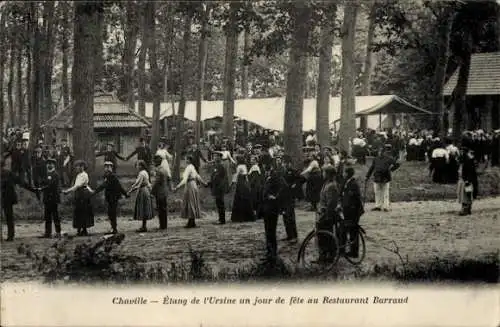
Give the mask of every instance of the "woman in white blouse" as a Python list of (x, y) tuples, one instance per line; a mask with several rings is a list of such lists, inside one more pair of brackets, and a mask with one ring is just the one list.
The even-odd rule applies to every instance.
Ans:
[(147, 232), (147, 221), (153, 218), (153, 211), (151, 191), (151, 186), (148, 172), (146, 163), (142, 160), (138, 160), (136, 164), (138, 171), (138, 175), (136, 180), (127, 193), (129, 196), (133, 191), (138, 190), (136, 197), (134, 215), (134, 220), (142, 220), (142, 227), (136, 231), (139, 232)]
[(162, 158), (162, 161), (161, 165), (167, 172), (168, 177), (171, 178), (170, 162), (172, 162), (173, 158), (173, 157), (168, 151), (166, 148), (166, 141), (165, 137), (161, 137), (160, 140), (156, 154)]
[(321, 190), (323, 185), (323, 181), (322, 172), (317, 159), (314, 155), (312, 155), (308, 166), (300, 175), (307, 179), (306, 186), (306, 199), (311, 205), (310, 211), (317, 211), (317, 204), (319, 203)]
[(73, 186), (68, 189), (61, 191), (65, 194), (70, 192), (74, 192), (75, 196), (73, 220), (73, 228), (77, 229), (77, 236), (89, 236), (87, 229), (94, 226), (94, 215), (91, 203), (91, 197), (92, 191), (89, 186), (89, 178), (86, 171), (87, 166), (85, 162), (81, 160), (77, 160), (74, 165), (77, 173), (77, 175)]
[(196, 227), (195, 219), (201, 218), (200, 202), (199, 197), (199, 191), (197, 181), (206, 186), (208, 185), (201, 177), (196, 170), (193, 164), (193, 160), (191, 156), (186, 157), (187, 166), (183, 172), (183, 176), (181, 182), (174, 189), (177, 190), (183, 186), (185, 187), (184, 192), (183, 201), (183, 205), (181, 211), (181, 217), (189, 220), (185, 228), (192, 228)]
[(236, 169), (236, 173), (233, 178), (233, 184), (236, 183), (236, 189), (234, 194), (234, 198), (232, 208), (231, 221), (236, 222), (240, 222), (255, 221), (255, 216), (252, 204), (252, 197), (251, 190), (249, 186), (248, 175), (246, 164), (243, 156), (238, 156), (237, 159), (238, 165)]

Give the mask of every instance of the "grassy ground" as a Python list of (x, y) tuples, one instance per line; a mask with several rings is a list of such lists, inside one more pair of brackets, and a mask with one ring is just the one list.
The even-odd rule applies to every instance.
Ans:
[[(384, 269), (389, 270), (405, 266), (410, 267), (427, 263), (447, 261), (461, 262), (480, 258), (486, 256), (497, 258), (492, 269), (498, 272), (499, 226), (500, 199), (490, 198), (474, 202), (473, 216), (461, 217), (457, 216), (458, 204), (452, 201), (407, 202), (393, 203), (392, 211), (388, 213), (369, 211), (362, 217), (361, 223), (367, 231), (367, 256), (360, 268), (355, 269), (343, 259), (338, 263), (335, 278), (353, 278), (362, 272), (366, 275)], [(186, 223), (181, 218), (169, 221), (168, 232), (155, 231), (158, 224), (157, 220), (150, 222), (151, 232), (143, 234), (134, 233), (139, 223), (123, 216), (119, 220), (119, 228), (125, 235), (125, 241), (116, 249), (118, 253), (137, 256), (144, 260), (148, 266), (176, 267), (186, 267), (193, 260), (190, 249), (203, 256), (204, 265), (209, 268), (212, 275), (232, 273), (236, 275), (235, 280), (248, 267), (252, 267), (264, 254), (264, 227), (262, 221), (247, 223), (229, 223), (223, 226), (217, 226), (212, 224), (216, 219), (213, 213), (198, 221), (199, 228), (187, 230), (181, 227)], [(43, 232), (43, 223), (24, 222), (17, 225), (17, 238), (14, 242), (1, 244), (2, 280), (30, 280), (40, 278), (40, 273), (36, 271), (31, 260), (17, 253), (17, 248), (22, 244), (31, 246), (35, 250), (42, 252), (53, 244), (54, 240), (39, 239), (35, 237)], [(110, 227), (104, 217), (99, 217), (90, 237), (76, 238), (69, 241), (70, 248), (85, 241), (98, 241)], [(297, 222), (300, 241), (314, 225), (313, 213), (297, 210)], [(288, 267), (294, 267), (299, 244), (291, 245), (279, 242), (279, 253)], [(278, 238), (286, 236), (281, 220), (278, 227)], [(63, 230), (75, 234), (67, 220), (63, 225)], [(394, 251), (396, 245), (398, 250)]]
[[(404, 162), (401, 167), (394, 173), (391, 185), (391, 201), (395, 202), (406, 201), (421, 201), (456, 198), (456, 186), (433, 184), (428, 174), (427, 164), (417, 162)], [(15, 213), (16, 220), (42, 220), (43, 209), (41, 205), (33, 194), (20, 189), (20, 203), (16, 206)], [(480, 189), (479, 193), (480, 197), (496, 196), (500, 194), (500, 168), (489, 168), (479, 178)], [(124, 187), (128, 188), (133, 182), (135, 173), (131, 162), (119, 163), (118, 173), (122, 176), (121, 180)], [(215, 211), (215, 202), (208, 189), (202, 187), (200, 199), (203, 211), (209, 214)], [(180, 211), (182, 191), (169, 195), (169, 210), (174, 216)], [(63, 203), (60, 207), (60, 212), (63, 219), (70, 219), (72, 214), (72, 195), (64, 195)], [(129, 199), (122, 199), (119, 208), (122, 215), (127, 216), (133, 215), (134, 198)], [(101, 195), (94, 199), (94, 210), (99, 214), (105, 214), (106, 206)], [(371, 161), (364, 166), (356, 166), (357, 174), (361, 183), (361, 187), (364, 187), (364, 177)], [(373, 202), (374, 198), (373, 187), (368, 184), (367, 191), (367, 202)], [(232, 204), (233, 192), (226, 196), (226, 204), (230, 211)], [(202, 167), (201, 175), (207, 180), (209, 174), (206, 167)], [(103, 167), (98, 159), (97, 167)], [(298, 206), (304, 208), (306, 204), (302, 203)]]

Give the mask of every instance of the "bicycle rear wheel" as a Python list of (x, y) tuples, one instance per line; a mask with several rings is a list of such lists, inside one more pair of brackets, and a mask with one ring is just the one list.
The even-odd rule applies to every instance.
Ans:
[[(298, 255), (298, 261), (302, 267), (312, 270), (322, 270), (324, 271), (331, 270), (339, 260), (339, 243), (337, 237), (331, 232), (323, 230), (312, 230), (306, 237), (302, 243)], [(320, 242), (325, 245), (326, 252), (320, 259), (320, 248), (319, 246)]]
[[(356, 257), (351, 257), (347, 255), (344, 255), (347, 261), (354, 265), (358, 265), (364, 260), (366, 253), (366, 248), (365, 239), (362, 231), (359, 227), (357, 231), (358, 245), (358, 256)], [(346, 242), (346, 247), (350, 247), (354, 245), (354, 241), (350, 240)]]

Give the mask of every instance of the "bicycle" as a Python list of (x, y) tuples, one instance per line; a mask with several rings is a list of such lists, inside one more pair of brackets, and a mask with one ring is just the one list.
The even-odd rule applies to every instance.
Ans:
[[(323, 242), (330, 243), (332, 248), (329, 252), (329, 257), (327, 261), (319, 262), (321, 267), (325, 270), (331, 270), (337, 263), (341, 255), (350, 263), (354, 265), (359, 265), (364, 260), (366, 253), (365, 237), (366, 233), (364, 229), (358, 224), (354, 226), (357, 237), (359, 237), (358, 249), (359, 249), (357, 257), (351, 257), (347, 255), (348, 251), (347, 251), (354, 244), (354, 240), (347, 240), (344, 244), (340, 245), (338, 235), (344, 234), (343, 231), (345, 227), (345, 221), (342, 216), (334, 225), (334, 232), (315, 228), (310, 231), (303, 241), (300, 247), (297, 258), (298, 263), (306, 267), (306, 268), (312, 265), (306, 261), (309, 259), (308, 251), (308, 246), (318, 245), (319, 239), (323, 238)], [(316, 258), (319, 254), (319, 248), (314, 248), (311, 256)]]

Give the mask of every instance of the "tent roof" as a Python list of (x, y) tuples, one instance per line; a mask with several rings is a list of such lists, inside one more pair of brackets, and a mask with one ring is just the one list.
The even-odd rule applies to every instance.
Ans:
[[(403, 113), (412, 114), (433, 114), (432, 112), (425, 110), (414, 105), (397, 96), (393, 95), (378, 103), (374, 106), (356, 113), (356, 116), (362, 116), (384, 114), (399, 114)], [(358, 96), (356, 100), (357, 102), (359, 97)]]
[[(284, 117), (285, 97), (277, 98), (241, 99), (235, 100), (235, 116), (257, 124), (268, 129), (282, 131), (284, 127)], [(356, 97), (356, 115), (374, 115), (385, 110), (389, 113), (398, 112), (412, 112), (429, 113), (429, 112), (419, 108), (394, 95), (380, 95), (376, 96), (360, 96)], [(316, 123), (316, 98), (304, 99), (303, 122), (303, 130), (310, 130), (315, 129)], [(223, 101), (203, 101), (201, 121), (223, 115)], [(332, 97), (330, 100), (329, 117), (330, 123), (340, 118), (341, 101), (340, 97)], [(185, 118), (192, 120), (196, 120), (196, 101), (186, 101)], [(161, 103), (161, 118), (167, 117), (172, 115), (172, 103)], [(369, 127), (378, 125), (378, 117), (369, 117), (373, 120), (370, 124), (371, 119), (368, 120)], [(146, 103), (146, 115), (152, 112), (152, 103)], [(176, 101), (175, 106), (175, 112), (178, 113), (178, 104)]]
[[(473, 54), (471, 58), (471, 63), (469, 72), (469, 76), (466, 94), (469, 95), (496, 95), (500, 94), (500, 52), (494, 52), (490, 53), (481, 53)], [(450, 96), (455, 88), (458, 79), (459, 67), (454, 73), (445, 86), (443, 92), (444, 96)]]

